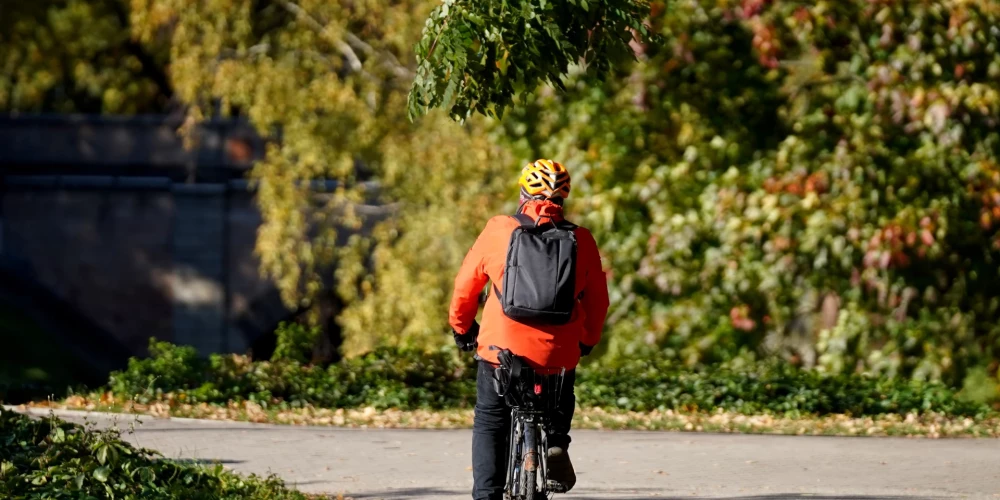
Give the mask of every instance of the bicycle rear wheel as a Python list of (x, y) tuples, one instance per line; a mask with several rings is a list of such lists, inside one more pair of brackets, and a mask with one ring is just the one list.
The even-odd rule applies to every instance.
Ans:
[(521, 486), (522, 468), (523, 430), (523, 419), (515, 410), (511, 416), (511, 432), (509, 437), (508, 462), (504, 495), (504, 500), (523, 500), (522, 493), (519, 491)]
[(538, 443), (539, 439), (538, 432), (538, 425), (533, 421), (528, 421), (524, 427), (524, 431), (522, 469), (523, 479), (521, 492), (525, 500), (535, 500), (537, 492), (537, 481), (539, 465)]

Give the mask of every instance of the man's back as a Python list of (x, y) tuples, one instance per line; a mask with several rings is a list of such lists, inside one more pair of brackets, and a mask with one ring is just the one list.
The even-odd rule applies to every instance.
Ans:
[[(484, 309), (481, 328), (479, 332), (477, 355), (491, 363), (496, 363), (496, 351), (491, 350), (490, 346), (506, 348), (527, 359), (536, 368), (573, 369), (579, 361), (581, 344), (594, 347), (599, 341), (608, 306), (607, 285), (596, 243), (590, 232), (583, 228), (576, 228), (577, 252), (575, 279), (575, 296), (579, 297), (569, 323), (558, 325), (541, 325), (520, 323), (505, 316), (496, 294), (491, 293)], [(455, 290), (450, 309), (450, 322), (455, 332), (464, 333), (473, 324), (478, 308), (478, 296), (488, 281), (499, 287), (503, 280), (507, 249), (511, 234), (520, 224), (515, 218), (508, 216), (496, 216), (489, 221), (465, 259), (455, 282)], [(524, 204), (521, 213), (543, 223), (563, 220), (562, 207), (548, 200), (532, 200)]]

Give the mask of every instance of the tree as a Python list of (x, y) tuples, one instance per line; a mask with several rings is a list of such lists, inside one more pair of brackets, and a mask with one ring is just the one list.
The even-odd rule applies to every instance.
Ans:
[(444, 107), (454, 119), (465, 120), (472, 112), (499, 118), (517, 95), (532, 91), (544, 83), (563, 88), (562, 79), (573, 66), (581, 66), (596, 75), (607, 75), (612, 68), (634, 58), (631, 44), (637, 40), (649, 40), (647, 26), (642, 22), (649, 12), (648, 2), (641, 0), (511, 0), (500, 3), (457, 0), (446, 0), (431, 12), (421, 39), (416, 48), (418, 68), (409, 98), (410, 117), (414, 117), (433, 107)]
[(694, 363), (730, 358), (745, 350), (758, 355), (779, 355), (828, 371), (863, 371), (960, 382), (973, 366), (996, 376), (1000, 334), (995, 322), (1000, 306), (1000, 235), (997, 230), (1000, 87), (1000, 41), (990, 34), (1000, 14), (992, 2), (742, 2), (653, 4), (652, 27), (666, 42), (642, 47), (642, 60), (627, 77), (599, 82), (580, 78), (565, 85), (570, 92), (544, 95), (507, 117), (506, 126), (524, 150), (561, 157), (587, 180), (573, 187), (586, 201), (582, 219), (594, 227), (614, 270), (613, 355), (631, 355), (646, 349)]
[(43, 111), (129, 114), (162, 111), (168, 107), (172, 93), (165, 69), (168, 48), (152, 36), (147, 43), (138, 43), (130, 37), (128, 2), (124, 0), (43, 0), (27, 2), (6, 1), (0, 4), (0, 81), (0, 109), (11, 111)]
[[(132, 3), (133, 33), (142, 44), (167, 35), (170, 48), (170, 79), (179, 98), (188, 105), (192, 124), (214, 112), (244, 115), (270, 143), (265, 159), (253, 167), (252, 175), (264, 221), (256, 242), (263, 272), (276, 281), (289, 305), (310, 307), (335, 275), (337, 288), (347, 304), (341, 315), (347, 354), (360, 353), (380, 343), (421, 342), (431, 346), (447, 339), (446, 308), (452, 274), (482, 223), (498, 205), (497, 193), (506, 188), (497, 174), (513, 166), (503, 151), (489, 139), (487, 127), (477, 120), (461, 127), (442, 113), (432, 113), (413, 124), (406, 117), (406, 97), (413, 75), (412, 47), (434, 2), (370, 0), (346, 3), (317, 0), (224, 0), (194, 3), (184, 0), (152, 0)], [(336, 180), (336, 187), (328, 192), (316, 193), (317, 180)]]

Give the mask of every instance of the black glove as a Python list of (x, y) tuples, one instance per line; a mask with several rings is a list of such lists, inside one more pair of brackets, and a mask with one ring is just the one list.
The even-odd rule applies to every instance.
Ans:
[(459, 334), (453, 330), (453, 336), (456, 344), (462, 351), (469, 352), (476, 350), (478, 344), (477, 339), (480, 327), (478, 322), (474, 321), (472, 325), (465, 334)]
[(581, 354), (581, 356), (588, 356), (592, 351), (594, 347), (595, 346), (589, 346), (580, 342), (582, 343), (579, 343)]

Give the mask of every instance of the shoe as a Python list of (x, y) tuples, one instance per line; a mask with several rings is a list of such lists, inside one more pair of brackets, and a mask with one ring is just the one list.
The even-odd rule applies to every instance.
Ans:
[(576, 482), (575, 470), (565, 449), (558, 447), (550, 447), (547, 452), (548, 486), (551, 491), (559, 493), (565, 493), (572, 489)]

